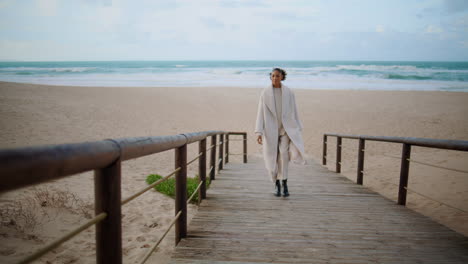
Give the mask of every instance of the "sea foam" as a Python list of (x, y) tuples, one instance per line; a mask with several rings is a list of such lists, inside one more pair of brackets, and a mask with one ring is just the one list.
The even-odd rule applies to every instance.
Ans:
[(273, 67), (283, 67), (288, 73), (285, 83), (294, 88), (313, 89), (350, 89), (383, 90), (421, 90), (468, 91), (468, 62), (386, 62), (318, 61), (120, 61), (110, 62), (0, 62), (0, 80), (4, 81), (61, 85), (94, 86), (209, 86), (264, 87), (270, 83), (269, 74)]

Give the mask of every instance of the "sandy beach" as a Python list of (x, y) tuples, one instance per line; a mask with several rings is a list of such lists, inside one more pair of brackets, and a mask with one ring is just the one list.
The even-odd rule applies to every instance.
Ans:
[[(261, 156), (261, 147), (256, 144), (253, 132), (260, 89), (225, 87), (117, 87), (82, 87), (37, 85), (0, 82), (0, 148), (11, 148), (27, 146), (81, 142), (123, 137), (158, 136), (209, 130), (244, 131), (248, 133), (249, 155)], [(366, 135), (468, 140), (468, 93), (458, 92), (420, 91), (304, 90), (294, 89), (301, 119), (304, 125), (303, 134), (308, 161), (321, 162), (323, 133), (362, 134)], [(8, 263), (34, 251), (86, 220), (83, 211), (91, 213), (94, 196), (92, 173), (89, 172), (38, 186), (0, 194), (0, 205), (2, 209), (0, 232), (0, 262)], [(418, 164), (410, 164), (408, 207), (468, 237), (468, 175)], [(150, 191), (123, 208), (123, 231), (124, 263), (133, 263), (139, 261), (164, 232), (174, 214), (174, 203), (172, 199), (154, 191)], [(392, 200), (396, 200), (399, 177), (401, 144), (366, 142), (364, 185)], [(26, 204), (42, 189), (52, 192), (72, 193), (77, 202), (67, 208), (31, 206), (37, 220), (36, 226), (18, 230), (8, 217), (3, 214), (4, 209), (20, 200)], [(123, 163), (122, 196), (127, 197), (147, 185), (144, 180), (148, 174), (156, 173), (164, 175), (173, 170), (173, 152), (171, 151)], [(94, 228), (90, 228), (43, 257), (38, 263), (89, 263), (95, 260)], [(413, 147), (412, 158), (418, 161), (468, 171), (468, 153)], [(356, 175), (358, 141), (345, 139), (343, 143), (342, 174), (355, 182)], [(172, 231), (151, 259), (164, 263), (172, 253), (174, 242)], [(334, 170), (336, 142), (334, 138), (329, 138), (328, 168)], [(196, 176), (197, 163), (189, 167), (189, 176)], [(195, 156), (197, 146), (189, 146), (189, 158)], [(232, 152), (241, 152), (240, 144), (232, 143)], [(196, 205), (189, 205), (189, 219), (196, 211)], [(240, 162), (240, 157), (231, 157), (230, 162)], [(292, 200), (295, 190), (290, 190)], [(443, 203), (432, 201), (424, 196)], [(265, 178), (265, 184), (271, 183)]]

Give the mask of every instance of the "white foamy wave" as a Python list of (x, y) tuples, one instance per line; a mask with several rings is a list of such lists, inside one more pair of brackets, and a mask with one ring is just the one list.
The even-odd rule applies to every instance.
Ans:
[(223, 76), (230, 75), (241, 74), (242, 72), (243, 71), (238, 69), (232, 68), (210, 68), (202, 68), (200, 72), (202, 72), (206, 74), (209, 74)]
[(6, 67), (0, 69), (1, 71), (10, 72), (19, 72), (23, 71), (36, 72), (85, 72), (92, 71), (96, 69), (95, 67), (55, 67), (51, 68), (43, 67)]
[(83, 72), (92, 71), (96, 69), (97, 68), (91, 67), (70, 67), (68, 68), (52, 68), (52, 71), (61, 72)]
[(348, 70), (355, 70), (376, 71), (390, 71), (394, 70), (411, 71), (416, 71), (421, 69), (417, 67), (409, 65), (366, 65), (362, 64), (360, 65), (337, 65), (338, 70), (339, 69)]
[(433, 90), (442, 89), (468, 91), (468, 66), (446, 63), (417, 63), (405, 62), (400, 65), (396, 62), (372, 62), (368, 64), (361, 62), (352, 63), (344, 62), (247, 62), (243, 65), (238, 62), (189, 62), (175, 61), (173, 62), (83, 62), (75, 63), (71, 62), (61, 63), (4, 63), (5, 67), (0, 67), (0, 80), (6, 81), (64, 85), (91, 86), (162, 86), (166, 87), (189, 86), (221, 86), (244, 87), (264, 87), (270, 83), (269, 74), (274, 67), (279, 66), (285, 69), (288, 74), (285, 84), (295, 88), (334, 89), (366, 89), (385, 90), (389, 89), (400, 90)]

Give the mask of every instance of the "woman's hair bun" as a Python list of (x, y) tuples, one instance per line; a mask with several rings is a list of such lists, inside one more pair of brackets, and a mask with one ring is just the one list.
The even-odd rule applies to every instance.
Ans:
[(286, 75), (287, 75), (286, 71), (280, 68), (274, 68), (270, 73), (270, 79), (272, 74), (274, 71), (277, 71), (281, 73), (282, 75), (282, 80), (285, 80), (286, 79)]

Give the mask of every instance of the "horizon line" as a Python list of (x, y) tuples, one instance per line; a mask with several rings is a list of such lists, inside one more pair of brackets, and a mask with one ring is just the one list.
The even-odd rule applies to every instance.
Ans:
[(115, 60), (0, 60), (0, 62), (179, 62), (193, 62), (202, 61), (209, 62), (230, 61), (234, 61), (263, 62), (323, 62), (468, 62), (468, 60), (365, 60), (367, 59), (359, 60), (350, 60), (346, 59), (340, 60), (304, 60), (286, 60), (282, 59), (276, 60), (261, 60), (243, 59), (239, 60), (223, 59), (215, 59), (211, 60), (195, 59), (182, 60), (178, 59), (172, 60), (122, 60), (119, 59)]

